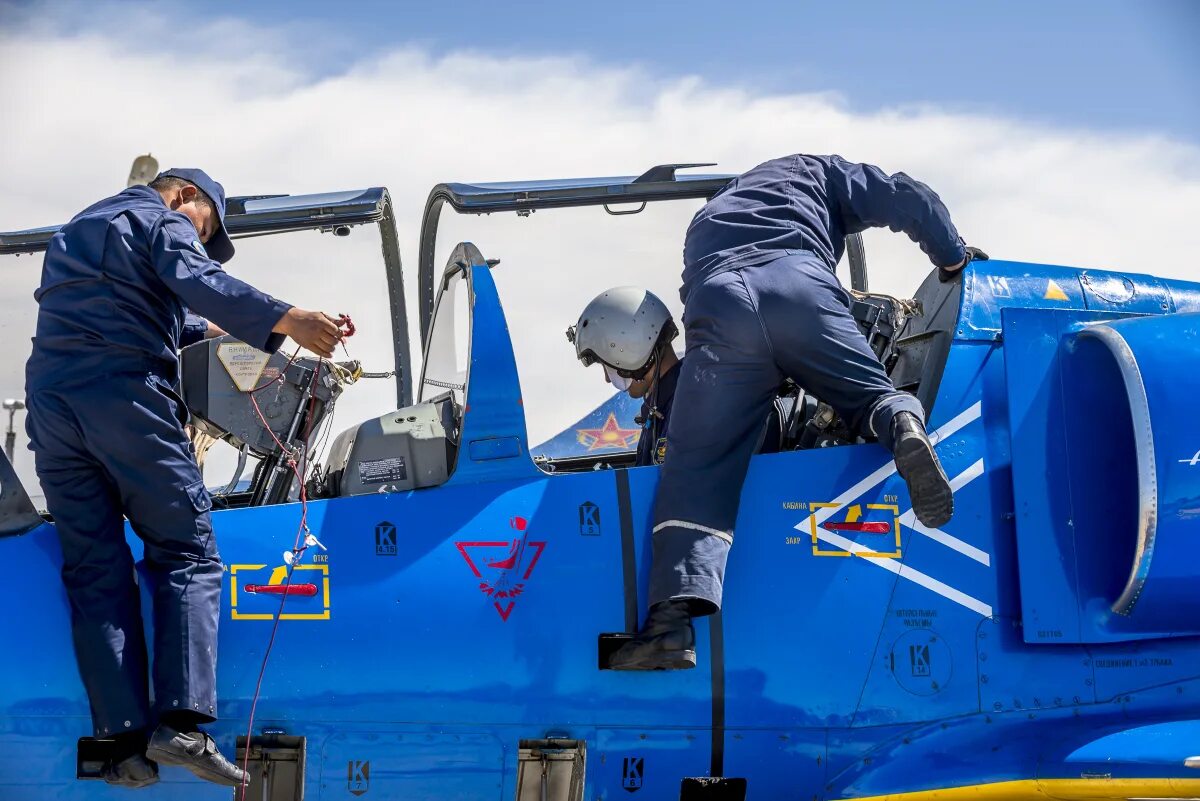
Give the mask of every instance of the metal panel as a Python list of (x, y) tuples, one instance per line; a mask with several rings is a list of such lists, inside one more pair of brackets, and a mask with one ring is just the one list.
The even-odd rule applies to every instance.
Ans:
[(1105, 315), (1086, 312), (1056, 312), (1010, 308), (1003, 311), (1008, 406), (1012, 447), (1013, 479), (1023, 619), (1026, 643), (1076, 643), (1084, 641), (1082, 614), (1076, 595), (1079, 585), (1074, 511), (1068, 479), (1069, 461), (1061, 371), (1058, 357), (1063, 336), (1081, 322), (1108, 319)]
[(586, 742), (582, 740), (561, 740), (560, 739), (520, 740), (519, 747), (516, 801), (583, 801), (586, 760)]
[(442, 799), (449, 801), (502, 801), (506, 759), (504, 744), (494, 734), (471, 727), (453, 726), (424, 727), (412, 726), (397, 727), (384, 724), (374, 730), (358, 727), (345, 727), (325, 740), (321, 748), (320, 792), (314, 798), (342, 801), (356, 797), (394, 799)]
[(663, 730), (601, 728), (596, 735), (596, 753), (588, 789), (590, 798), (674, 799), (679, 797), (681, 776), (708, 776), (707, 730), (683, 728)]
[(1095, 270), (1080, 271), (1079, 279), (1087, 307), (1092, 310), (1103, 310), (1126, 313), (1162, 314), (1174, 310), (1169, 290), (1162, 280), (1150, 276), (1125, 274)]
[(1002, 328), (1002, 312), (1008, 308), (1085, 309), (1087, 305), (1080, 284), (1078, 268), (991, 260), (971, 263), (963, 270), (962, 312), (956, 332), (956, 338), (985, 339), (999, 339)]

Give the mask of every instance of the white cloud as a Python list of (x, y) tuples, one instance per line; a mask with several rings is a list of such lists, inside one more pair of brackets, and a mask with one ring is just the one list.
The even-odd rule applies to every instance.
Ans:
[[(26, 18), (0, 29), (0, 229), (61, 222), (92, 201), (121, 187), (131, 157), (150, 149), (166, 165), (203, 165), (233, 193), (306, 192), (386, 184), (396, 201), (414, 324), (417, 238), (424, 200), (434, 183), (637, 173), (658, 162), (713, 161), (733, 173), (789, 151), (834, 152), (912, 174), (939, 190), (966, 238), (1000, 258), (1105, 267), (1200, 280), (1192, 253), (1200, 252), (1200, 231), (1191, 219), (1200, 204), (1200, 150), (1165, 138), (1108, 135), (920, 107), (853, 113), (831, 94), (759, 96), (690, 78), (664, 79), (634, 68), (615, 69), (573, 58), (493, 58), (466, 51), (442, 55), (405, 47), (352, 62), (334, 74), (317, 78), (304, 53), (344, 53), (346, 48), (319, 41), (313, 29), (263, 31), (236, 21), (187, 19), (186, 52), (154, 34), (180, 27), (181, 11), (105, 6), (74, 29)], [(503, 262), (497, 270), (518, 352), (533, 442), (562, 428), (607, 392), (598, 372), (578, 368), (561, 333), (591, 296), (611, 284), (649, 285), (675, 308), (683, 230), (695, 204), (681, 204), (619, 219), (594, 209), (539, 213), (531, 217), (443, 218), (442, 251), (466, 237)], [(351, 351), (375, 367), (391, 358), (383, 278), (374, 234), (359, 233), (347, 240), (303, 234), (245, 242), (231, 269), (292, 302), (353, 313), (361, 326)], [(18, 394), (32, 326), (38, 259), (2, 260), (0, 332), (11, 346), (0, 358), (0, 394)], [(902, 295), (916, 286), (929, 266), (908, 239), (882, 232), (867, 237), (873, 287)], [(378, 384), (351, 389), (338, 413), (339, 427), (389, 409), (391, 388)]]

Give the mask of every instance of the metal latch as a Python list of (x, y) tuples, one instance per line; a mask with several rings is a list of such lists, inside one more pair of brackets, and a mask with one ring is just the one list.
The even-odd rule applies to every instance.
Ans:
[(519, 741), (518, 771), (516, 801), (583, 801), (586, 760), (586, 745), (584, 740), (549, 738)]
[(247, 760), (245, 736), (238, 736), (236, 742), (236, 760), (238, 765), (246, 764), (249, 782), (244, 798), (265, 801), (304, 801), (304, 785), (306, 745), (304, 736), (288, 735), (278, 731), (274, 731), (251, 737)]

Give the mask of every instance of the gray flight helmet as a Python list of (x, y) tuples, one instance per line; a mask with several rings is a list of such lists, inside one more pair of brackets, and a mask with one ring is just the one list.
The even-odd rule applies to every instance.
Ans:
[(644, 288), (625, 286), (607, 289), (586, 306), (575, 325), (567, 329), (567, 339), (574, 344), (577, 357), (586, 366), (598, 361), (608, 365), (623, 375), (639, 379), (652, 363), (661, 346), (678, 336), (678, 330), (666, 305), (655, 295)]

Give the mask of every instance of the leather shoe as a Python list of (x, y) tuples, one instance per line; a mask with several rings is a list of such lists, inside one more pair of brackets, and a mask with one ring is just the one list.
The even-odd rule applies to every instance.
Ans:
[(239, 767), (231, 763), (221, 754), (212, 738), (204, 732), (197, 731), (184, 733), (175, 730), (168, 726), (160, 724), (151, 737), (146, 752), (148, 757), (163, 765), (172, 765), (184, 767), (200, 778), (219, 785), (236, 787), (246, 783), (246, 773)]
[(614, 670), (665, 670), (690, 669), (696, 667), (695, 636), (687, 603), (682, 601), (665, 601), (654, 605), (650, 610), (643, 630), (611, 656), (609, 667)]

